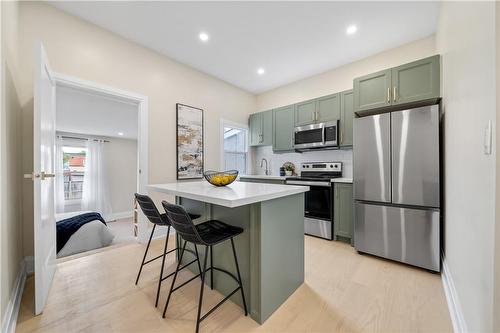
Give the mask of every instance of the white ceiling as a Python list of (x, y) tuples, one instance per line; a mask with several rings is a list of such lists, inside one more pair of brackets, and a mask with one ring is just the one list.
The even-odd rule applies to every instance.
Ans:
[[(101, 95), (93, 94), (88, 92), (58, 85), (56, 93), (56, 131), (94, 136), (128, 138), (129, 139), (137, 139), (138, 125), (138, 105)], [(118, 135), (119, 131), (123, 133), (123, 136)]]
[[(50, 2), (53, 6), (80, 17), (183, 63), (254, 93), (259, 93), (327, 70), (430, 35), (435, 32), (440, 6), (438, 2), (215, 2), (77, 2), (68, 1), (64, 2)], [(345, 34), (346, 28), (352, 24), (357, 24), (358, 32), (350, 37)], [(202, 30), (210, 35), (208, 43), (202, 43), (197, 36)], [(266, 74), (259, 76), (256, 71), (260, 67), (265, 68)]]

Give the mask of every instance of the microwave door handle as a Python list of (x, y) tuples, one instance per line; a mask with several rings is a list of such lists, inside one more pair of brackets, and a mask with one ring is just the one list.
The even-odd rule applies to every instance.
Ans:
[(322, 136), (323, 140), (322, 144), (325, 145), (326, 145), (326, 127), (322, 127)]

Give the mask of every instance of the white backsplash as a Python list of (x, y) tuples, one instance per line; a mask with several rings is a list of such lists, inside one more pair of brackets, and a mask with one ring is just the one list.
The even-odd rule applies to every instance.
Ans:
[(265, 173), (265, 163), (263, 168), (260, 167), (261, 158), (266, 158), (269, 164), (269, 168), (272, 175), (279, 175), (279, 168), (286, 162), (292, 162), (298, 170), (302, 162), (342, 162), (343, 166), (343, 177), (352, 178), (353, 173), (352, 150), (334, 150), (312, 151), (301, 153), (285, 153), (281, 154), (273, 153), (271, 146), (266, 146), (262, 147), (252, 147), (250, 150), (252, 161), (251, 173), (260, 175)]

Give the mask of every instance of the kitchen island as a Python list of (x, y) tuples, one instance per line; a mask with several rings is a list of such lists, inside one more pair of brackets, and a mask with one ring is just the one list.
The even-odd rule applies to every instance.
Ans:
[[(149, 190), (174, 195), (177, 203), (183, 206), (187, 211), (201, 215), (200, 222), (211, 219), (215, 219), (244, 229), (243, 233), (234, 238), (245, 293), (250, 316), (259, 323), (263, 323), (304, 281), (304, 193), (310, 189), (306, 186), (299, 186), (236, 182), (224, 187), (215, 187), (204, 180), (163, 184), (148, 185)], [(219, 267), (235, 273), (235, 266), (230, 243), (226, 242), (213, 247), (214, 267)], [(235, 288), (235, 282), (224, 274), (214, 271), (214, 288), (226, 295)], [(241, 297), (236, 293), (230, 300), (242, 306)], [(200, 247), (200, 259), (203, 263), (204, 250)], [(195, 264), (189, 267), (195, 273), (199, 272)], [(207, 274), (206, 282), (210, 286), (210, 274)], [(193, 259), (187, 257), (186, 262)]]

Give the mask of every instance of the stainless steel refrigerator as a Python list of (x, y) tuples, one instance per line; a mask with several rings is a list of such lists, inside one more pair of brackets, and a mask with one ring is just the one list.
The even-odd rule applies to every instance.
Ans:
[(354, 231), (354, 246), (359, 251), (406, 263), (435, 271), (440, 271), (440, 161), (439, 128), (439, 105), (434, 105), (358, 118), (354, 120), (353, 146), (355, 216)]

